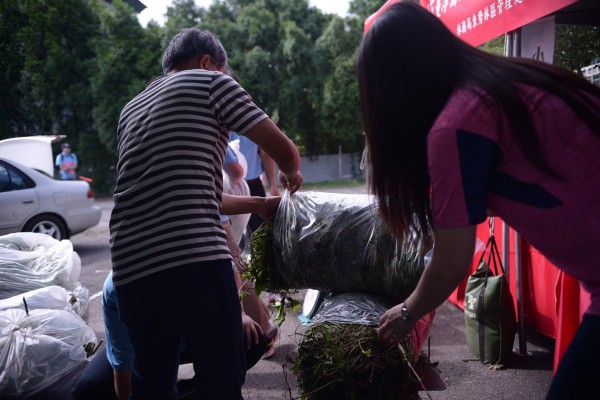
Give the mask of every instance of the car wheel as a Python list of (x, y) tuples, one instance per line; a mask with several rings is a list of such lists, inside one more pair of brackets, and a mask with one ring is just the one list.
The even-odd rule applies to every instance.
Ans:
[(68, 238), (68, 234), (67, 229), (64, 223), (58, 218), (54, 216), (50, 215), (41, 215), (33, 218), (24, 226), (24, 231), (28, 232), (32, 232), (46, 234), (52, 237), (57, 240), (62, 240)]

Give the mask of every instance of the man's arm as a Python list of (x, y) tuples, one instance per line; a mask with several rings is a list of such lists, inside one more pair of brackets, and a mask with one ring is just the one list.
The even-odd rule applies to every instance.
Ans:
[(263, 151), (274, 160), (280, 170), (280, 179), (283, 186), (293, 192), (297, 191), (303, 183), (303, 177), (300, 171), (300, 155), (295, 145), (270, 119), (266, 118), (256, 124), (246, 132), (246, 136), (260, 147), (261, 151)]
[(267, 178), (269, 184), (270, 190), (270, 194), (273, 196), (280, 196), (279, 191), (277, 187), (277, 182), (275, 178), (275, 162), (265, 151), (259, 150), (259, 152), (261, 159), (262, 166)]

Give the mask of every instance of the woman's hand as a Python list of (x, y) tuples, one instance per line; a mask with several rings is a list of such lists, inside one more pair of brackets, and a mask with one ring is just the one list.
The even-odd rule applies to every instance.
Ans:
[(378, 336), (383, 343), (390, 345), (396, 345), (411, 332), (415, 325), (415, 320), (403, 320), (401, 313), (401, 304), (393, 307), (388, 310), (381, 316), (379, 321)]
[(303, 182), (303, 174), (299, 171), (292, 174), (285, 174), (280, 171), (279, 174), (279, 178), (284, 189), (288, 189), (292, 193), (296, 192), (301, 186)]
[(265, 197), (263, 202), (256, 212), (258, 214), (264, 219), (266, 220), (274, 216), (278, 209), (281, 199), (278, 195), (273, 197)]

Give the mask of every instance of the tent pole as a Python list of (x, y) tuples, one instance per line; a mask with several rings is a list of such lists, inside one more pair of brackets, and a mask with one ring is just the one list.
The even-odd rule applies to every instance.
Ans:
[(508, 225), (502, 221), (502, 238), (501, 242), (502, 248), (502, 262), (504, 266), (505, 272), (506, 277), (508, 282), (510, 282), (510, 258), (509, 248), (510, 244), (509, 233), (510, 233)]
[[(523, 277), (522, 270), (522, 252), (519, 233), (515, 232), (515, 261), (517, 308), (517, 315), (519, 327), (519, 353), (522, 357), (528, 354), (527, 347), (524, 316), (523, 293), (522, 281)], [(517, 57), (521, 57), (521, 28), (516, 28), (512, 33), (513, 37), (511, 45), (512, 45), (512, 56)]]
[(523, 297), (522, 278), (523, 278), (522, 269), (522, 264), (521, 249), (520, 236), (515, 230), (514, 234), (515, 242), (515, 263), (516, 281), (517, 303), (517, 313), (519, 328), (518, 326), (519, 338), (519, 355), (524, 356), (528, 355), (526, 337), (525, 329)]
[(505, 34), (504, 54), (507, 58), (508, 57), (512, 56), (513, 44), (513, 33), (514, 32), (510, 31)]
[[(509, 270), (510, 258), (509, 248), (510, 244), (509, 237), (509, 228), (503, 220), (502, 225), (502, 261), (505, 268), (506, 275), (507, 281), (511, 282), (510, 281), (510, 275)], [(505, 34), (504, 55), (507, 57), (511, 56), (512, 52), (513, 42), (513, 33), (514, 32), (510, 31)]]
[(512, 55), (515, 57), (521, 57), (521, 28), (518, 28), (513, 31), (513, 36), (512, 47), (513, 45)]

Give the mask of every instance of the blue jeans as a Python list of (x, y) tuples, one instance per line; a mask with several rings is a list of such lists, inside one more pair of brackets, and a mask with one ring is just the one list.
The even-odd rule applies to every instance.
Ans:
[(176, 381), (178, 372), (180, 341), (183, 341), (194, 365), (196, 399), (242, 400), (241, 389), (244, 382), (246, 367), (241, 319), (241, 307), (230, 260), (219, 260), (175, 268), (157, 273), (116, 288), (120, 318), (125, 325), (135, 353), (135, 358), (132, 370), (132, 399), (153, 400), (177, 399)]
[(571, 343), (562, 358), (551, 384), (546, 400), (590, 399), (598, 395), (598, 379), (600, 379), (600, 316), (594, 316), (586, 314)]

